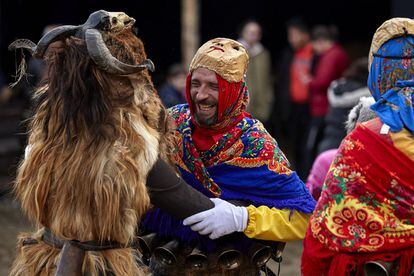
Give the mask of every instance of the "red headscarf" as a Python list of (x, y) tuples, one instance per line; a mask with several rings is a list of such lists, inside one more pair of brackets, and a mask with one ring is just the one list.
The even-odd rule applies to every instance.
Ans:
[(192, 73), (189, 73), (186, 80), (186, 96), (192, 117), (192, 120), (194, 127), (192, 135), (193, 141), (197, 149), (203, 151), (210, 149), (221, 137), (238, 123), (245, 117), (251, 117), (249, 113), (245, 112), (248, 101), (248, 95), (247, 88), (243, 81), (237, 82), (229, 82), (222, 78), (220, 75), (216, 74), (218, 82), (219, 96), (218, 94), (217, 122), (211, 126), (200, 126), (196, 121), (194, 117), (194, 108), (190, 93)]

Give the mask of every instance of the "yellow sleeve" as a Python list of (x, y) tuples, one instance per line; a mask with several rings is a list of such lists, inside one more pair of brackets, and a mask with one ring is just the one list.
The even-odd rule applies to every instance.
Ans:
[(414, 139), (413, 135), (406, 129), (404, 127), (401, 131), (397, 132), (396, 133), (392, 132), (389, 133), (395, 147), (401, 151), (411, 159), (414, 160)]
[(244, 234), (250, 238), (287, 242), (290, 241), (304, 239), (310, 216), (310, 214), (301, 213), (295, 210), (291, 215), (291, 210), (285, 209), (281, 210), (274, 208), (270, 208), (266, 206), (255, 207), (251, 205), (247, 207), (249, 219), (248, 217), (248, 224), (244, 232)]

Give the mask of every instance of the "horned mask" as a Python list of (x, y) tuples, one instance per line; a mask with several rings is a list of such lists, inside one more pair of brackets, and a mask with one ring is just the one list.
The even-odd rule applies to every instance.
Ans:
[(22, 49), (26, 49), (31, 53), (34, 58), (42, 59), (44, 56), (49, 45), (54, 42), (65, 39), (72, 36), (85, 40), (88, 52), (91, 58), (100, 69), (111, 74), (122, 75), (126, 75), (133, 74), (146, 69), (154, 72), (154, 64), (150, 59), (146, 59), (139, 64), (127, 64), (114, 57), (110, 52), (103, 39), (102, 34), (110, 32), (118, 32), (126, 28), (132, 28), (135, 22), (135, 19), (122, 12), (108, 12), (103, 10), (99, 10), (91, 14), (85, 23), (77, 26), (73, 25), (66, 25), (55, 28), (43, 36), (40, 40), (37, 45), (28, 39), (18, 39), (9, 45), (9, 50)]

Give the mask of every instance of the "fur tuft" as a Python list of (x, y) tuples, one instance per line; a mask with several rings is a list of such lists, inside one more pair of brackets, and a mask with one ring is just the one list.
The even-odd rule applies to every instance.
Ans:
[(348, 118), (345, 124), (346, 125), (347, 133), (349, 134), (356, 126), (359, 123), (365, 122), (375, 118), (376, 116), (375, 112), (370, 109), (371, 105), (375, 103), (375, 101), (373, 97), (361, 97), (357, 105), (353, 107), (348, 116)]
[[(143, 71), (130, 77), (110, 75), (98, 69), (88, 55), (84, 41), (73, 37), (64, 41), (64, 49), (47, 58), (49, 69), (47, 82), (36, 94), (38, 106), (31, 123), (29, 142), (31, 149), (26, 158), (20, 165), (14, 189), (26, 215), (41, 228), (48, 227), (58, 238), (72, 240), (111, 240), (127, 245), (133, 239), (141, 217), (149, 207), (149, 198), (146, 188), (146, 177), (159, 155), (160, 147), (165, 148), (168, 125), (164, 110), (147, 72)], [(136, 252), (129, 248), (96, 252), (87, 252), (82, 270), (89, 275), (104, 275), (111, 272), (117, 275), (140, 275), (145, 273), (136, 261)], [(18, 242), (18, 254), (12, 269), (12, 275), (51, 275), (56, 267), (60, 252), (40, 241), (37, 245), (22, 245), (23, 235)], [(129, 63), (139, 63), (146, 58), (143, 43), (129, 30), (115, 34), (108, 34), (105, 39), (112, 54), (120, 60)], [(27, 238), (37, 234), (26, 234)]]

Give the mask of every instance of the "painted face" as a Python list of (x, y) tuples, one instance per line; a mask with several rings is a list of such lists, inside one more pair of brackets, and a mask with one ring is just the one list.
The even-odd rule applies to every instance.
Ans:
[(232, 56), (230, 55), (238, 56), (243, 54), (243, 50), (242, 52), (240, 48), (242, 48), (241, 44), (235, 41), (227, 39), (218, 38), (213, 40), (212, 40), (201, 46), (209, 49), (204, 50), (212, 56), (218, 59), (223, 56)]
[(194, 111), (194, 115), (196, 120), (198, 124), (202, 125), (207, 126), (213, 125), (217, 120), (218, 102), (218, 83), (217, 78), (215, 72), (212, 71), (205, 68), (198, 68), (192, 72), (190, 92), (192, 102), (193, 102)]
[(205, 43), (199, 48), (190, 65), (190, 71), (193, 71), (198, 68), (207, 68), (215, 72), (227, 81), (230, 82), (238, 82), (242, 81), (247, 68), (248, 60), (248, 55), (246, 50), (241, 43), (227, 38), (215, 38)]

